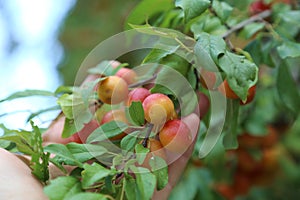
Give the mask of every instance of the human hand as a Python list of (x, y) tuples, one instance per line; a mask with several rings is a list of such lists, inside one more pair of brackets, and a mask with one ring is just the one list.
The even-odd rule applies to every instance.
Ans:
[[(20, 157), (25, 162), (20, 162), (21, 160), (14, 155), (3, 150), (0, 153), (0, 157), (5, 163), (1, 168), (3, 172), (8, 172), (3, 176), (3, 180), (11, 178), (13, 174), (18, 174), (18, 184), (19, 186), (18, 193), (14, 193), (12, 187), (14, 189), (13, 182), (9, 182), (6, 186), (12, 190), (9, 190), (1, 187), (2, 193), (0, 194), (10, 196), (10, 199), (14, 198), (17, 199), (21, 197), (20, 194), (25, 193), (28, 191), (34, 190), (36, 192), (31, 192), (27, 195), (28, 199), (41, 199), (39, 200), (47, 199), (43, 192), (43, 185), (36, 180), (34, 176), (32, 176), (29, 166), (29, 158)], [(173, 154), (167, 151), (167, 162), (170, 163), (168, 167), (169, 177), (169, 182), (163, 190), (154, 192), (153, 199), (167, 199), (173, 188), (176, 184), (181, 175), (184, 170), (193, 150), (194, 142), (193, 142), (184, 154)], [(65, 144), (76, 141), (78, 139), (73, 136), (66, 138), (62, 138), (61, 135), (64, 125), (65, 117), (62, 115), (55, 119), (47, 131), (43, 135), (44, 146), (51, 143), (60, 143)], [(182, 119), (184, 121), (191, 131), (192, 136), (193, 140), (195, 139), (197, 134), (200, 122), (199, 117), (195, 114), (190, 114), (190, 115)], [(85, 138), (97, 127), (90, 126), (87, 125), (80, 133), (79, 138)], [(54, 178), (58, 176), (63, 175), (54, 165), (50, 165), (49, 168), (51, 178)], [(92, 81), (98, 78), (97, 76), (88, 76), (84, 82)], [(72, 167), (68, 169), (71, 171), (73, 169)], [(1, 184), (2, 181), (0, 180), (0, 185), (5, 184)]]

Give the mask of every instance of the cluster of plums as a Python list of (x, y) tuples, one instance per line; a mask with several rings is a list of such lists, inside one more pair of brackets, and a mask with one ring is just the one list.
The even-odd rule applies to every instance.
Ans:
[[(128, 82), (121, 77), (115, 75), (106, 77), (106, 79), (100, 82), (97, 91), (100, 101), (107, 104), (115, 104), (124, 103), (125, 106), (130, 106), (132, 102), (141, 102), (143, 107), (146, 122), (154, 125), (158, 131), (159, 140), (167, 150), (179, 152), (183, 151), (190, 142), (191, 138), (189, 129), (184, 122), (177, 118), (177, 114), (173, 102), (167, 95), (159, 93), (153, 93), (151, 94), (149, 90), (143, 87), (134, 88), (130, 90)], [(115, 109), (117, 110), (112, 110), (106, 113), (103, 117), (100, 124), (104, 124), (113, 120), (128, 123), (124, 109)], [(114, 140), (120, 139), (127, 134), (123, 133), (110, 139)]]
[[(137, 141), (138, 142), (150, 150), (145, 159), (144, 166), (148, 167), (149, 166), (147, 161), (154, 155), (166, 159), (166, 152), (168, 151), (177, 154), (181, 154), (185, 152), (192, 142), (192, 138), (191, 131), (185, 122), (179, 117), (178, 110), (169, 96), (161, 93), (152, 93), (148, 85), (154, 85), (146, 82), (142, 84), (143, 80), (138, 81), (138, 77), (136, 73), (133, 69), (122, 67), (114, 75), (106, 76), (101, 75), (102, 79), (98, 84), (95, 89), (97, 93), (99, 101), (104, 104), (111, 105), (109, 111), (102, 112), (99, 116), (96, 111), (97, 118), (88, 123), (81, 131), (72, 136), (78, 142), (84, 143), (89, 134), (98, 127), (112, 121), (119, 121), (129, 125), (133, 125), (128, 117), (128, 113), (126, 113), (126, 108), (129, 108), (133, 102), (140, 102), (142, 106), (144, 115), (144, 124), (140, 125), (142, 130), (152, 127), (151, 134), (146, 136), (145, 130)], [(127, 128), (130, 130), (126, 130), (118, 135), (107, 138), (112, 142), (117, 143), (121, 141), (124, 137), (131, 133), (131, 128)], [(205, 102), (209, 102), (206, 96)]]
[[(150, 152), (146, 159), (147, 161), (152, 154), (165, 159), (166, 157), (165, 151), (181, 154), (185, 152), (192, 142), (192, 138), (191, 131), (185, 122), (179, 117), (180, 109), (175, 107), (173, 102), (169, 96), (161, 93), (151, 93), (149, 86), (149, 82), (137, 81), (138, 77), (136, 73), (133, 69), (122, 67), (114, 75), (106, 76), (101, 75), (102, 79), (95, 88), (99, 99), (104, 104), (111, 105), (109, 110), (92, 120), (80, 131), (72, 136), (73, 141), (83, 143), (92, 131), (102, 125), (112, 121), (119, 121), (131, 125), (126, 112), (126, 107), (129, 108), (133, 102), (140, 102), (143, 109), (145, 123), (140, 127), (145, 129), (151, 125), (152, 129), (151, 134), (142, 136), (139, 141), (144, 147), (149, 148)], [(233, 99), (240, 98), (233, 92), (225, 79), (222, 83), (217, 86), (215, 73), (210, 71), (202, 70), (199, 80), (199, 84), (204, 88), (211, 90), (218, 90), (228, 98)], [(206, 94), (197, 89), (196, 93), (198, 98), (198, 107), (196, 109), (201, 120), (207, 114), (210, 107), (210, 100)], [(114, 142), (120, 142), (126, 135), (130, 134), (130, 130), (126, 130), (118, 135), (114, 135), (108, 139)], [(252, 101), (255, 93), (255, 85), (249, 89), (247, 101), (245, 102), (239, 101), (242, 105), (247, 104)]]

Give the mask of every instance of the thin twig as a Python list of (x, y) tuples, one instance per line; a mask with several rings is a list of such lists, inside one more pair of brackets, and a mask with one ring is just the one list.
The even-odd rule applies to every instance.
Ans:
[(271, 11), (269, 10), (265, 10), (267, 11), (264, 11), (258, 14), (251, 17), (250, 18), (239, 23), (234, 26), (221, 36), (224, 38), (226, 38), (231, 34), (236, 31), (237, 31), (242, 28), (249, 24), (259, 20), (261, 20), (270, 16), (271, 15)]
[(138, 87), (145, 84), (150, 82), (157, 78), (157, 74), (154, 74), (153, 76), (145, 80), (132, 84), (127, 87), (132, 88)]
[(148, 127), (145, 137), (142, 142), (143, 147), (147, 147), (147, 143), (152, 130), (154, 126), (155, 125), (150, 123), (148, 126)]

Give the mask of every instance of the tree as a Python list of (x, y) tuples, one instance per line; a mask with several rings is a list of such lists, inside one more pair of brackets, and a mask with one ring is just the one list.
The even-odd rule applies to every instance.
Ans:
[[(112, 37), (100, 44), (87, 56), (77, 73), (90, 73), (93, 79), (79, 87), (60, 87), (55, 92), (37, 91), (30, 90), (16, 93), (0, 102), (33, 95), (55, 96), (62, 112), (64, 123), (62, 137), (70, 139), (64, 144), (51, 144), (43, 148), (39, 129), (32, 124), (33, 132), (7, 130), (3, 124), (1, 128), (5, 133), (0, 139), (7, 142), (0, 144), (6, 149), (19, 151), (32, 156), (32, 173), (47, 184), (45, 191), (52, 200), (58, 196), (83, 197), (94, 199), (150, 199), (154, 191), (163, 189), (168, 182), (168, 166), (177, 158), (196, 140), (194, 150), (182, 178), (170, 195), (169, 199), (234, 199), (238, 197), (242, 199), (264, 199), (283, 198), (296, 199), (298, 193), (290, 188), (299, 186), (298, 157), (300, 152), (298, 147), (300, 98), (299, 87), (299, 67), (300, 47), (298, 43), (300, 14), (298, 1), (243, 1), (191, 0), (143, 0), (136, 5), (125, 21), (125, 32)], [(64, 165), (75, 166), (70, 176), (62, 176), (48, 182), (47, 162), (52, 162), (64, 171)], [(199, 126), (189, 127), (186, 117), (195, 112), (201, 120)], [(123, 69), (134, 75), (129, 84), (123, 76), (117, 74)], [(95, 121), (101, 123), (94, 126), (92, 130), (87, 128)], [(170, 151), (175, 155), (175, 159), (170, 161)], [(109, 61), (118, 58), (122, 63)], [(191, 133), (196, 129), (198, 133), (197, 137)], [(49, 154), (55, 154), (54, 158), (49, 158)], [(68, 192), (72, 187), (73, 193)]]

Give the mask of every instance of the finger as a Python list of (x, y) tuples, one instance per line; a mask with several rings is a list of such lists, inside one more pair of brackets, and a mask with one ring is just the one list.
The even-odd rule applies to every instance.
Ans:
[(188, 126), (190, 130), (192, 135), (193, 141), (185, 153), (177, 157), (177, 159), (172, 162), (168, 167), (169, 177), (168, 183), (165, 188), (159, 191), (155, 191), (155, 192), (152, 199), (155, 200), (162, 200), (167, 199), (171, 192), (174, 186), (175, 186), (183, 172), (192, 153), (196, 140), (195, 140), (197, 135), (200, 123), (199, 117), (195, 114), (193, 113), (182, 119), (187, 125)]
[(34, 199), (44, 200), (48, 199), (43, 192), (43, 187), (41, 183), (31, 174), (31, 169), (23, 161), (13, 154), (1, 148), (0, 149), (0, 158), (1, 162), (0, 169), (0, 199), (21, 199), (19, 198)]
[[(62, 112), (51, 124), (48, 129), (47, 129), (43, 135), (43, 139), (44, 145), (46, 144), (55, 143), (66, 144), (72, 142), (73, 142), (77, 139), (73, 136), (66, 138), (62, 138), (62, 134), (64, 126), (65, 121), (65, 117)], [(98, 76), (100, 75), (90, 75), (86, 77), (87, 78), (83, 81), (82, 85), (95, 80), (100, 77)], [(90, 109), (93, 110), (95, 109)]]

